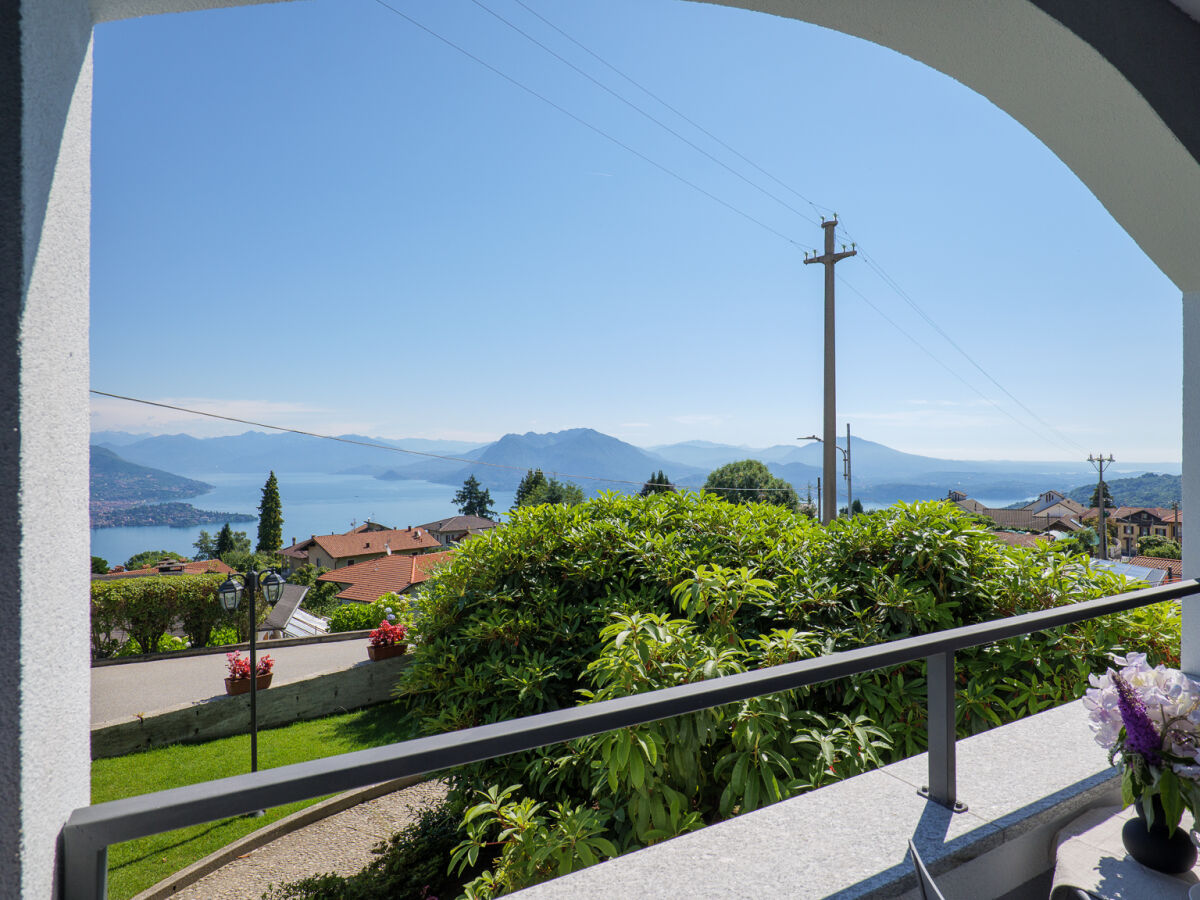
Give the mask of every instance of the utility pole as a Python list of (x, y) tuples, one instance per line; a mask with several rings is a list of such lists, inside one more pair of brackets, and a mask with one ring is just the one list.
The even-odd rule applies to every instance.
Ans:
[(1104, 470), (1106, 464), (1110, 464), (1115, 461), (1111, 453), (1106, 460), (1101, 453), (1095, 456), (1089, 455), (1088, 460), (1099, 471), (1099, 478), (1097, 492), (1099, 515), (1100, 559), (1108, 559), (1107, 534), (1105, 520), (1105, 493)]
[(820, 476), (817, 477), (817, 499), (818, 511), (823, 510), (822, 499), (822, 480)]
[[(820, 256), (805, 256), (805, 264), (823, 263), (825, 270), (824, 312), (824, 406), (823, 429), (823, 475), (827, 484), (836, 485), (836, 457), (834, 449), (836, 445), (835, 362), (835, 280), (834, 267), (837, 262), (845, 258), (856, 255), (856, 249), (839, 252), (834, 251), (835, 230), (839, 220), (835, 217), (827, 221), (822, 216), (822, 227), (824, 231), (824, 254)], [(821, 506), (821, 522), (826, 525), (836, 517), (836, 489), (828, 491)]]
[(847, 442), (844, 460), (845, 472), (845, 476), (847, 487), (847, 512), (848, 516), (853, 516), (853, 500), (851, 486), (851, 445), (850, 426), (848, 422), (846, 428), (847, 438)]

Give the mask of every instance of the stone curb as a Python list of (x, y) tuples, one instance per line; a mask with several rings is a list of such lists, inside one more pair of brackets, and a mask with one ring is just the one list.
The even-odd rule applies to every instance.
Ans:
[(359, 804), (414, 785), (427, 780), (426, 776), (409, 776), (344, 793), (293, 813), (241, 838), (188, 866), (131, 898), (131, 900), (163, 900), (236, 859), (276, 839)]

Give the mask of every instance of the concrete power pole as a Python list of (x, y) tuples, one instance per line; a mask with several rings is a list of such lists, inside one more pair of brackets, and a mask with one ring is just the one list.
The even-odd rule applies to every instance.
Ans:
[(838, 223), (836, 216), (830, 220), (821, 220), (824, 231), (824, 254), (820, 256), (805, 256), (805, 264), (821, 263), (825, 266), (824, 317), (824, 404), (823, 427), (823, 475), (827, 490), (821, 506), (821, 522), (826, 525), (836, 517), (836, 488), (829, 489), (831, 485), (836, 487), (836, 449), (835, 344), (835, 280), (834, 267), (837, 262), (845, 258), (856, 255), (856, 249), (834, 252), (835, 229)]
[(851, 485), (851, 443), (850, 426), (847, 422), (846, 429), (847, 439), (846, 444), (844, 461), (846, 485), (847, 485), (847, 516), (853, 516), (853, 499)]
[(1097, 497), (1099, 516), (1100, 559), (1108, 559), (1108, 553), (1104, 495), (1105, 491), (1104, 472), (1105, 465), (1115, 461), (1111, 453), (1106, 460), (1101, 453), (1096, 456), (1089, 455), (1088, 460), (1099, 471), (1099, 478), (1097, 492)]

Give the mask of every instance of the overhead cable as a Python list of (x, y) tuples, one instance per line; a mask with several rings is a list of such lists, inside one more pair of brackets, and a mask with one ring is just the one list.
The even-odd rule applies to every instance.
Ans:
[(376, 4), (391, 12), (525, 92), (566, 116), (704, 196), (799, 249), (812, 249), (811, 245), (796, 240), (703, 188), (557, 103), (494, 66), (383, 0), (373, 0)]

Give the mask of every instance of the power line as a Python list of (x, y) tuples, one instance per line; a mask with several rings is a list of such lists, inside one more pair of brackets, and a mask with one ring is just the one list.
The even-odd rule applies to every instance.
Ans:
[[(859, 247), (862, 259), (876, 275), (981, 374), (1028, 415), (1055, 436), (1059, 445), (1074, 451), (1084, 452), (1082, 446), (1048, 422), (1022, 401), (989, 372), (927, 313), (913, 299), (871, 254)], [(850, 241), (853, 237), (848, 230), (843, 230), (844, 237)], [(1001, 408), (992, 401), (988, 401), (998, 409)], [(922, 346), (929, 354), (933, 353)], [(1045, 435), (1038, 435), (1044, 440)]]
[(1040, 440), (1047, 441), (1049, 436), (1038, 432), (1029, 424), (1016, 417), (1012, 412), (999, 405), (976, 386), (970, 383), (927, 347), (885, 313), (862, 292), (840, 275), (837, 279), (879, 315), (953, 377), (979, 396), (991, 406), (1011, 419), (1018, 425), (1027, 430)]
[[(522, 90), (690, 188), (797, 248), (811, 249), (739, 208), (715, 195), (531, 88), (383, 0), (374, 0), (378, 5), (398, 16)], [(1027, 414), (1058, 438), (1058, 443), (1074, 450), (1083, 450), (1080, 446), (1031, 409), (980, 364), (918, 305), (872, 256), (863, 250), (862, 255), (869, 267), (929, 325), (989, 381)], [(478, 0), (471, 0), (480, 8), (619, 100), (654, 122), (674, 136), (806, 221), (814, 221), (778, 197), (755, 183), (604, 84)], [(816, 209), (818, 205), (687, 117), (520, 0), (514, 0), (523, 8), (693, 126), (760, 172)], [(924, 346), (917, 342), (919, 347), (965, 384), (969, 384)], [(1004, 413), (1043, 440), (1042, 436), (1004, 409)], [(883, 317), (912, 341), (916, 340), (888, 317)], [(994, 407), (1001, 409), (996, 403), (971, 386)]]
[[(519, 472), (537, 469), (550, 476), (642, 487), (646, 482), (590, 475), (582, 475), (563, 472), (532, 466), (517, 466), (410, 449), (369, 441), (326, 434), (285, 426), (273, 425), (243, 418), (124, 395), (91, 389), (90, 393), (95, 395), (259, 428), (392, 452), (466, 464)], [(760, 488), (758, 492), (787, 492), (793, 488)], [(703, 491), (738, 491), (742, 488), (707, 488)], [(681, 491), (696, 489), (673, 483), (667, 486)]]
[(380, 6), (396, 15), (505, 80), (516, 87), (568, 117), (690, 188), (797, 248), (808, 249), (812, 248), (795, 240), (730, 203), (720, 198), (581, 117), (499, 69), (383, 0), (373, 0)]
[[(817, 224), (814, 220), (743, 175), (565, 58), (479, 0), (470, 1), (585, 78), (745, 182), (808, 222)], [(915, 302), (878, 262), (864, 250), (862, 256), (867, 265), (931, 327), (949, 343), (979, 372), (1026, 413), (1072, 448), (1083, 449), (1035, 412), (995, 378)], [(521, 7), (605, 66), (746, 163), (807, 203), (816, 211), (820, 211), (815, 203), (698, 124), (532, 8), (522, 0), (513, 0)], [(848, 231), (844, 231), (848, 241), (854, 243)]]
[(637, 105), (555, 51), (479, 0), (471, 0), (471, 2), (544, 51), (621, 102), (724, 169), (742, 181), (776, 202), (810, 224), (819, 225), (817, 220), (803, 213), (776, 195), (750, 179), (660, 120), (649, 112)]
[(675, 115), (765, 176), (809, 205), (816, 213), (834, 215), (834, 209), (816, 203), (762, 167), (682, 112), (677, 108), (627, 74), (521, 0), (514, 0), (517, 4), (616, 74), (630, 83)]

